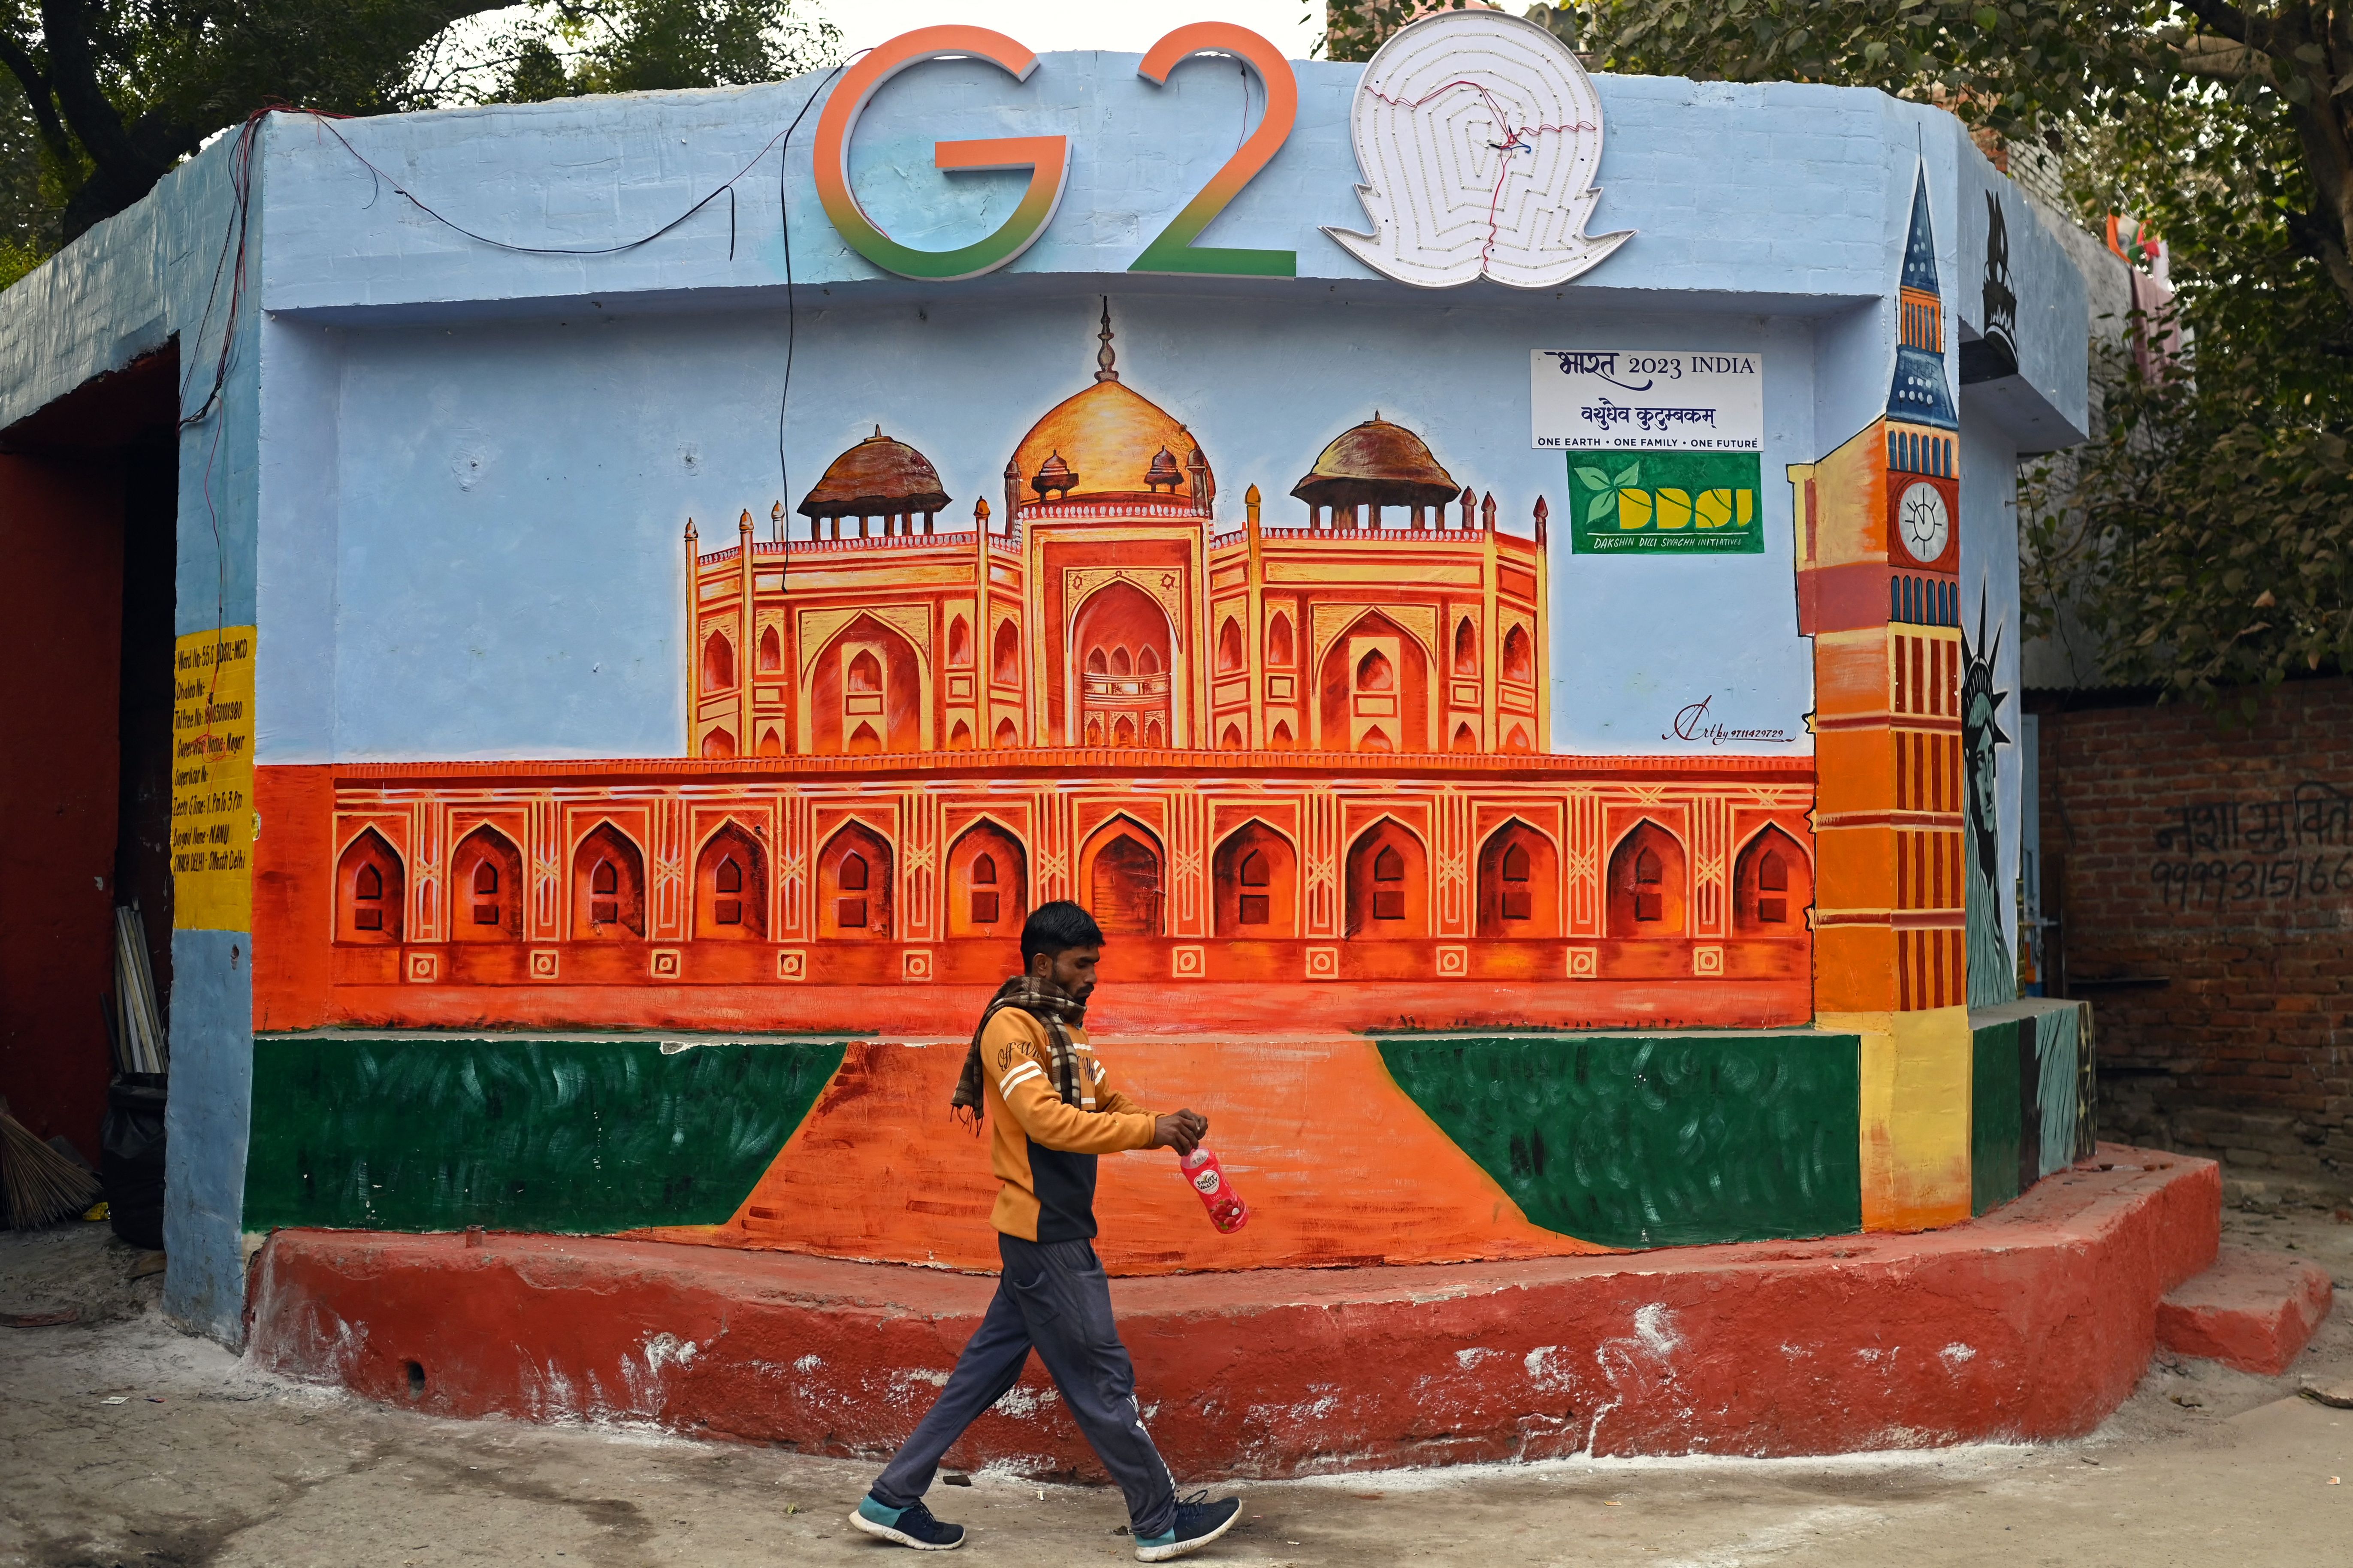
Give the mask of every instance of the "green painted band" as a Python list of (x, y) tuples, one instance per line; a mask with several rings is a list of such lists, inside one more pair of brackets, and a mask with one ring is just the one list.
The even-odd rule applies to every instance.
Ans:
[(840, 1040), (715, 1043), (666, 1051), (659, 1039), (591, 1042), (505, 1037), (347, 1039), (288, 1037), (258, 1039), (243, 1227), (308, 1226), (417, 1231), (485, 1228), (601, 1235), (648, 1226), (723, 1223), (743, 1203), (843, 1060)]
[(1861, 1230), (1860, 1037), (1791, 1033), (1737, 1036), (1387, 1037), (1377, 1044), (1398, 1086), (1542, 1227), (1592, 1242), (1628, 1248), (1850, 1234)]

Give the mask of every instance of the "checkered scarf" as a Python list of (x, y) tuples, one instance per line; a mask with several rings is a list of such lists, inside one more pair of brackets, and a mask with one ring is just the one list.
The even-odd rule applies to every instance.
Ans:
[(997, 1012), (1009, 1008), (1026, 1013), (1044, 1027), (1050, 1044), (1054, 1081), (1063, 1102), (1075, 1106), (1082, 1103), (1077, 1065), (1070, 1032), (1071, 1026), (1084, 1026), (1085, 1003), (1072, 998), (1052, 982), (1023, 974), (1008, 978), (991, 1000), (975, 1030), (951, 1104), (953, 1116), (968, 1121), (976, 1134), (984, 1113), (985, 1066), (982, 1054), (982, 1036)]

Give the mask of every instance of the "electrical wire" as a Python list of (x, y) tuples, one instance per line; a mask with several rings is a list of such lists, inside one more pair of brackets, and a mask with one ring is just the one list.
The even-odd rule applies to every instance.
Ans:
[[(605, 247), (554, 247), (517, 244), (469, 228), (440, 213), (359, 152), (333, 123), (351, 117), (296, 105), (270, 103), (254, 111), (239, 125), (230, 156), (231, 210), (195, 337), (200, 350), (220, 301), (224, 273), (229, 282), (218, 351), (205, 399), (194, 411), (186, 407), (194, 373), (193, 362), (179, 388), (177, 428), (184, 431), (211, 421), (214, 426), (201, 485), (216, 556), (216, 600), (211, 668), (202, 739), (209, 754), (212, 713), (217, 695), (220, 637), (225, 628), (227, 563), (211, 484), (226, 421), (224, 401), (246, 294), (253, 159), (262, 126), (273, 112), (308, 118), (370, 173), (378, 195), (386, 185), (427, 218), (480, 244), (512, 254), (593, 257), (622, 255), (670, 234), (724, 194), (729, 201), (729, 259), (734, 258), (737, 237), (735, 187), (774, 150), (779, 150), (778, 197), (786, 284), (787, 344), (779, 398), (777, 448), (781, 488), (787, 497), (791, 489), (785, 436), (797, 325), (789, 224), (789, 142), (807, 112), (863, 48), (835, 65), (807, 96), (790, 122), (727, 180), (660, 226), (635, 238)], [(778, 523), (780, 540), (788, 526)]]
[(216, 600), (202, 726), (195, 737), (208, 763), (211, 757), (226, 615), (227, 560), (212, 485), (226, 422), (225, 390), (242, 309), (246, 283), (254, 149), (262, 122), (279, 105), (255, 110), (239, 127), (230, 155), (231, 213), (195, 336), (195, 348), (200, 352), (220, 296), (223, 272), (227, 271), (229, 287), (212, 383), (202, 404), (194, 412), (185, 409), (190, 380), (184, 375), (175, 402), (176, 429), (185, 431), (211, 419), (213, 429), (200, 486), (216, 554)]
[[(861, 49), (844, 58), (811, 93), (780, 138), (778, 195), (786, 291), (786, 297), (787, 340), (780, 392), (777, 427), (777, 450), (780, 476), (780, 505), (789, 500), (791, 488), (786, 440), (786, 414), (797, 341), (797, 306), (789, 221), (789, 170), (788, 153), (790, 137), (818, 97), (859, 55), (869, 51)], [(776, 539), (779, 543), (789, 541), (789, 513), (776, 521)], [(788, 550), (783, 570), (789, 573)]]

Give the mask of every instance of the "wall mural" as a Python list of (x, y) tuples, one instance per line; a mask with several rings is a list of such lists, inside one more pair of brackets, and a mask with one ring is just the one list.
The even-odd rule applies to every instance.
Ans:
[(751, 1027), (845, 1027), (866, 1016), (843, 987), (991, 984), (1012, 968), (1027, 909), (1057, 896), (1086, 903), (1113, 939), (1111, 973), (1128, 982), (1271, 984), (1278, 1016), (1357, 1026), (1432, 1017), (1507, 1023), (1774, 1025), (1809, 1017), (1811, 764), (1807, 757), (1577, 758), (1551, 752), (1549, 503), (1510, 520), (1462, 464), (1372, 406), (1298, 462), (1287, 500), (1221, 498), (1215, 462), (1182, 416), (1145, 395), (1102, 299), (1094, 359), (975, 496), (878, 421), (796, 503), (808, 537), (764, 537), (747, 511), (729, 542), (683, 527), (688, 763), (357, 764), (335, 770), (332, 865), (332, 928), (310, 931), (338, 1023), (515, 1022), (689, 1027), (722, 1015)]
[[(1958, 426), (1925, 168), (1916, 175), (1889, 310), (1894, 363), (1879, 412), (1819, 461), (1789, 465), (1794, 528), (1767, 545), (1764, 354), (1545, 347), (1535, 321), (1507, 380), (1461, 384), (1480, 418), (1440, 427), (1410, 402), (1439, 371), (1368, 337), (1341, 418), (1219, 425), (1219, 331), (1124, 338), (1118, 296), (1029, 297), (1029, 335), (971, 340), (994, 375), (1014, 353), (1031, 378), (983, 445), (924, 394), (860, 367), (830, 394), (854, 423), (814, 484), (724, 531), (677, 514), (646, 519), (613, 580), (674, 616), (683, 719), (671, 754), (611, 760), (355, 761), (258, 771), (256, 1069), (246, 1226), (508, 1226), (980, 1268), (995, 1258), (969, 1142), (944, 1136), (942, 1112), (980, 1001), (1013, 969), (1025, 913), (1050, 898), (1083, 902), (1110, 934), (1095, 1026), (1133, 1079), (1174, 1102), (1250, 1108), (1219, 1151), (1251, 1184), (1253, 1226), (1219, 1237), (1157, 1163), (1106, 1162), (1101, 1204), (1114, 1271), (1444, 1262), (1941, 1225), (2006, 1199), (2088, 1147), (2089, 1026), (2063, 1005), (1974, 1019), (1979, 952), (2006, 978), (1990, 802), (2000, 707), (1981, 603), (1976, 645), (1961, 630)], [(1401, 31), (1367, 71), (1354, 121), (1376, 235), (1335, 237), (1407, 281), (1539, 283), (1514, 247), (1590, 268), (1627, 237), (1584, 237), (1601, 130), (1591, 82), (1549, 34), (1491, 13), (1446, 13)], [(1810, 750), (1687, 744), (1658, 755), (1581, 755), (1556, 745), (1563, 617), (1593, 613), (1594, 582), (1688, 619), (1736, 620), (1786, 540), (1816, 711), (1766, 714)], [(1000, 35), (948, 27), (910, 35), (847, 72), (818, 132), (818, 184), (844, 241), (893, 272), (943, 283), (1008, 262), (1050, 223), (1070, 167), (1060, 138), (938, 145), (943, 169), (1017, 153), (1033, 178), (1001, 230), (963, 251), (917, 252), (887, 237), (848, 193), (858, 112), (892, 75), (944, 50), (980, 55), (1020, 80), (1036, 58)], [(1142, 65), (1155, 85), (1200, 48), (1235, 53), (1267, 89), (1267, 120), (1135, 269), (1286, 277), (1294, 257), (1194, 243), (1289, 131), (1291, 67), (1237, 27), (1176, 30)], [(1526, 411), (1552, 494), (1495, 475)], [(1788, 644), (1787, 585), (1757, 635)], [(1462, 154), (1430, 188), (1411, 151)], [(1168, 1033), (1169, 1018), (1213, 1020), (1218, 1037)]]
[(2017, 973), (2001, 915), (1996, 784), (1999, 750), (2012, 743), (1999, 723), (2000, 710), (2010, 694), (1995, 689), (1994, 666), (1999, 654), (2001, 629), (1997, 626), (1988, 643), (1986, 598), (1981, 589), (1975, 647), (1964, 632), (1961, 642), (1964, 668), (1960, 703), (1968, 840), (1967, 909), (1969, 959), (1968, 1000), (1972, 1006), (1991, 1006), (2017, 999)]

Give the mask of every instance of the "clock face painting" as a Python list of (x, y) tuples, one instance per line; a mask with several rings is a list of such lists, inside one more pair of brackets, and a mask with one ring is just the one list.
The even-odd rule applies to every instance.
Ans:
[(1898, 509), (1898, 524), (1904, 544), (1915, 560), (1924, 565), (1932, 563), (1944, 554), (1949, 535), (1949, 512), (1943, 497), (1935, 486), (1922, 480), (1909, 485), (1901, 497)]

